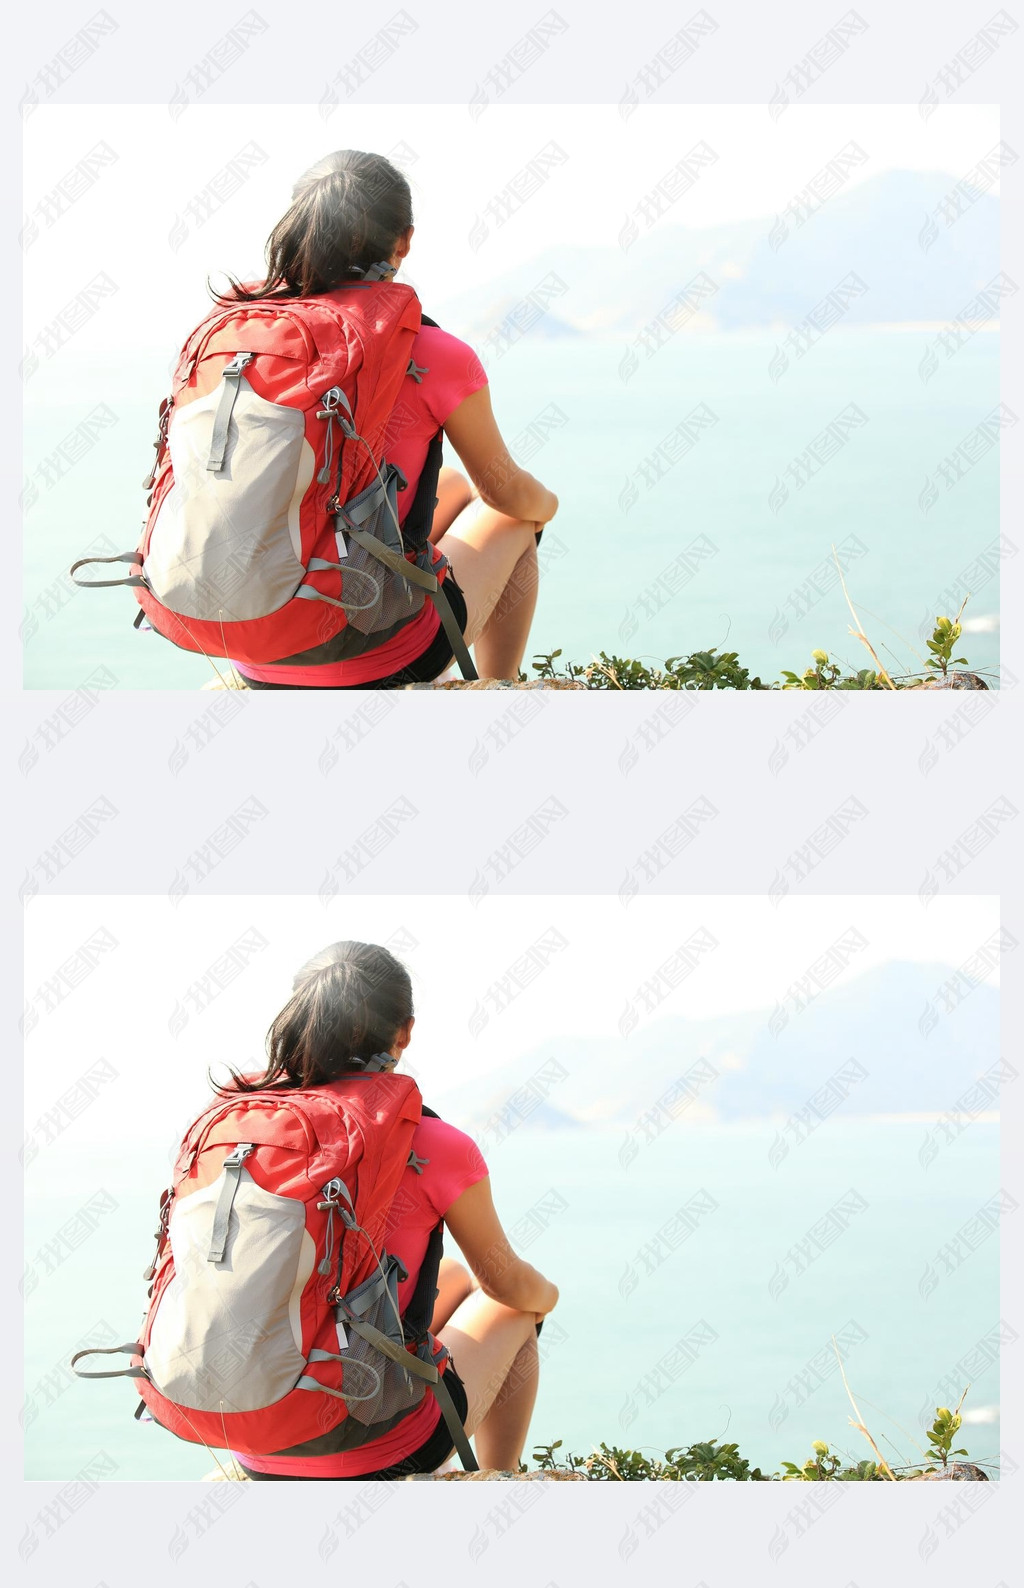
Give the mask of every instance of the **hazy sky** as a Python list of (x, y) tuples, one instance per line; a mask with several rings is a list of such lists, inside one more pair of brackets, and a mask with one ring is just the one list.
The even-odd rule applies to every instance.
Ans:
[[(180, 1124), (203, 1099), (205, 1068), (222, 1060), (243, 1064), (261, 1053), (265, 1028), (289, 995), (292, 972), (313, 952), (344, 936), (393, 944), (413, 975), (418, 1023), (409, 1055), (414, 1071), (434, 1077), (434, 1094), (546, 1043), (554, 1055), (565, 1036), (615, 1035), (626, 1003), (676, 947), (701, 930), (718, 943), (652, 1015), (638, 1009), (640, 1028), (667, 1015), (707, 1017), (739, 1010), (772, 1009), (824, 951), (853, 926), (868, 940), (833, 986), (894, 958), (958, 967), (999, 929), (998, 901), (990, 897), (934, 898), (926, 909), (916, 896), (787, 898), (776, 908), (763, 896), (636, 898), (625, 908), (616, 896), (486, 897), (475, 906), (465, 895), (317, 899), (273, 896), (186, 898), (175, 908), (166, 897), (35, 897), (26, 910), (26, 998), (37, 1013), (45, 1008), (38, 995), (78, 946), (102, 929), (114, 946), (94, 953), (95, 969), (38, 1019), (26, 1042), (28, 1124), (102, 1056), (134, 1084), (110, 1088), (110, 1105), (94, 1109), (75, 1133), (114, 1130), (133, 1105)], [(501, 1011), (488, 989), (511, 973), (523, 990)], [(530, 979), (531, 948), (546, 939), (546, 968)], [(223, 956), (242, 940), (241, 971), (231, 979)], [(489, 1015), (475, 1036), (471, 1025), (481, 1008)], [(218, 978), (225, 987), (211, 1002), (199, 988), (215, 989)]]
[[(287, 205), (293, 179), (328, 151), (349, 146), (394, 154), (411, 181), (417, 230), (404, 276), (434, 303), (456, 295), (461, 283), (486, 281), (552, 245), (617, 245), (626, 218), (686, 154), (702, 143), (718, 156), (656, 224), (702, 227), (748, 217), (773, 218), (852, 139), (869, 156), (847, 185), (893, 168), (944, 172), (952, 185), (991, 151), (999, 137), (997, 106), (942, 106), (925, 122), (915, 106), (792, 106), (774, 123), (764, 106), (640, 106), (624, 121), (617, 106), (491, 106), (475, 121), (464, 106), (338, 106), (326, 120), (317, 106), (191, 106), (175, 121), (165, 106), (45, 106), (25, 123), (26, 340), (101, 272), (117, 283), (117, 294), (74, 335), (76, 348), (114, 351), (176, 345), (205, 306), (203, 283), (207, 272), (257, 270), (270, 228)], [(539, 174), (536, 190), (523, 200), (508, 186), (531, 160)], [(500, 222), (490, 202), (507, 189), (513, 195)], [(479, 221), (489, 224), (481, 243)]]

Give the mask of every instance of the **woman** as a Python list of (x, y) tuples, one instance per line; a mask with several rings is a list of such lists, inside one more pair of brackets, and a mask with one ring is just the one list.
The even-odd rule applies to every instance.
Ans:
[[(435, 569), (449, 561), (444, 586), (482, 677), (517, 678), (524, 655), (537, 596), (537, 544), (541, 531), (557, 512), (558, 498), (510, 457), (492, 414), (486, 374), (471, 347), (439, 327), (424, 324), (414, 341), (412, 359), (388, 431), (387, 459), (401, 469), (409, 484), (399, 497), (399, 524), (409, 512), (432, 439), (442, 428), (470, 476), (442, 467), (430, 539), (435, 548)], [(267, 279), (257, 287), (234, 284), (224, 300), (245, 302), (320, 295), (354, 280), (380, 260), (397, 271), (409, 254), (414, 229), (409, 184), (384, 156), (348, 150), (329, 155), (299, 178), (292, 203), (267, 240)], [(452, 653), (433, 603), (424, 603), (419, 613), (392, 640), (352, 660), (313, 667), (234, 665), (250, 687), (391, 688), (435, 679), (451, 665)]]
[[(480, 1467), (518, 1470), (538, 1385), (537, 1335), (540, 1322), (559, 1300), (557, 1287), (513, 1252), (493, 1206), (486, 1163), (471, 1137), (438, 1118), (425, 1116), (415, 1129), (412, 1155), (394, 1202), (387, 1249), (402, 1261), (408, 1276), (397, 1292), (401, 1310), (412, 1297), (433, 1229), (441, 1218), (472, 1270), (443, 1258), (431, 1328), (451, 1354), (443, 1379), (469, 1434), (474, 1436)], [(397, 1066), (410, 1044), (414, 1023), (411, 982), (406, 969), (385, 947), (340, 941), (313, 958), (296, 975), (293, 996), (270, 1028), (268, 1069), (258, 1077), (235, 1075), (227, 1090), (260, 1091), (320, 1084), (380, 1053), (390, 1054)], [(234, 1456), (250, 1479), (390, 1479), (437, 1470), (454, 1448), (436, 1399), (428, 1393), (414, 1411), (383, 1436), (344, 1454), (307, 1457)]]

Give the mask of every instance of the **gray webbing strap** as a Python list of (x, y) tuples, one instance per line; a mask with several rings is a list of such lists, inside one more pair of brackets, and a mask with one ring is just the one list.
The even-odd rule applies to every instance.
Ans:
[(139, 551), (134, 551), (107, 557), (93, 557), (81, 559), (75, 562), (69, 571), (70, 576), (76, 585), (83, 588), (103, 588), (119, 586), (145, 587), (146, 581), (142, 576), (136, 575), (114, 580), (82, 580), (75, 577), (77, 570), (84, 566), (119, 563), (140, 564), (142, 560)]
[(473, 1471), (480, 1470), (463, 1425), (435, 1364), (425, 1362), (402, 1347), (398, 1346), (378, 1329), (351, 1316), (346, 1316), (346, 1325), (411, 1375), (425, 1380), (436, 1398), (454, 1444), (465, 1469)]
[(230, 1217), (244, 1162), (254, 1149), (253, 1144), (240, 1144), (223, 1160), (224, 1182), (219, 1193), (214, 1220), (210, 1248), (207, 1260), (212, 1263), (218, 1263), (224, 1260), (228, 1238)]
[(397, 521), (397, 504), (398, 474), (393, 467), (385, 483), (378, 477), (363, 491), (344, 506), (340, 515), (346, 525), (350, 523), (361, 525), (376, 513), (383, 499), (389, 503)]
[(442, 586), (436, 588), (428, 593), (437, 610), (456, 661), (465, 680), (474, 681), (479, 678), (463, 636), (451, 608)]
[(346, 604), (331, 597), (325, 595), (310, 586), (303, 584), (298, 587), (294, 593), (295, 597), (312, 600), (317, 600), (334, 606), (342, 610), (346, 610)]
[[(348, 599), (341, 603), (336, 603), (354, 612), (369, 610), (381, 600), (381, 586), (373, 576), (364, 570), (347, 567), (344, 563), (331, 562), (321, 558), (311, 557), (306, 566), (306, 572), (331, 570), (340, 572), (344, 575), (343, 588), (347, 590), (353, 579), (357, 580), (362, 579), (371, 587), (373, 592), (369, 599), (361, 603)], [(302, 585), (296, 593), (307, 592), (306, 599), (320, 595), (309, 586)]]
[(90, 1379), (103, 1379), (124, 1376), (139, 1378), (149, 1377), (144, 1368), (140, 1366), (104, 1371), (86, 1371), (78, 1369), (75, 1365), (82, 1358), (94, 1355), (119, 1354), (143, 1355), (142, 1343), (136, 1342), (108, 1348), (91, 1348), (82, 1350), (74, 1354), (69, 1365), (78, 1377)]
[(354, 1210), (354, 1203), (350, 1192), (345, 1182), (338, 1177), (333, 1177), (331, 1184), (335, 1186), (339, 1189), (350, 1209)]
[(345, 1401), (356, 1398), (324, 1385), (307, 1375), (303, 1375), (296, 1382), (294, 1388), (320, 1392)]
[(465, 679), (476, 680), (479, 676), (472, 661), (463, 636), (443, 589), (436, 576), (419, 567), (393, 551), (373, 535), (342, 519), (349, 534), (362, 548), (402, 578), (426, 591), (437, 610), (455, 658)]
[(480, 1471), (479, 1466), (460, 1418), (452, 1400), (442, 1375), (438, 1375), (436, 1381), (431, 1382), (430, 1387), (436, 1398), (458, 1454), (466, 1471)]
[(381, 1376), (369, 1363), (351, 1361), (343, 1355), (314, 1348), (308, 1353), (307, 1364), (324, 1361), (336, 1361), (353, 1366), (371, 1375), (374, 1380), (374, 1387), (368, 1394), (359, 1395), (348, 1390), (338, 1391), (323, 1385), (308, 1375), (303, 1375), (297, 1382), (295, 1387), (310, 1390), (320, 1390), (337, 1398), (358, 1403), (375, 1399), (381, 1390)]
[(211, 441), (211, 448), (206, 471), (218, 472), (224, 467), (230, 420), (238, 393), (240, 379), (246, 367), (254, 358), (254, 353), (237, 353), (222, 372), (223, 386), (215, 418)]

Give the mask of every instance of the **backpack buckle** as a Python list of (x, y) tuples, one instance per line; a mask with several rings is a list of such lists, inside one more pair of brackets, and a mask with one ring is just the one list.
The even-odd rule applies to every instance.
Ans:
[(224, 1158), (222, 1167), (227, 1168), (241, 1168), (247, 1157), (251, 1155), (255, 1148), (254, 1144), (239, 1144)]
[(240, 352), (235, 354), (222, 372), (222, 378), (236, 379), (241, 376), (248, 364), (252, 362), (255, 356), (252, 352)]

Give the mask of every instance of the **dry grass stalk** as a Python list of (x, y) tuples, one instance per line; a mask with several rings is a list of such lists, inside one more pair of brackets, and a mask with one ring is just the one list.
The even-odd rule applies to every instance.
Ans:
[(856, 1417), (850, 1419), (851, 1426), (864, 1435), (875, 1454), (879, 1471), (890, 1481), (896, 1481), (893, 1471), (881, 1453), (875, 1441), (864, 1423), (849, 1386), (835, 1337), (832, 1335), (832, 1342), (836, 1355), (841, 1376)]
[(850, 630), (851, 634), (863, 643), (874, 661), (878, 677), (891, 690), (896, 690), (896, 686), (861, 627), (860, 621), (850, 598), (834, 544), (832, 550), (844, 596), (856, 626)]

